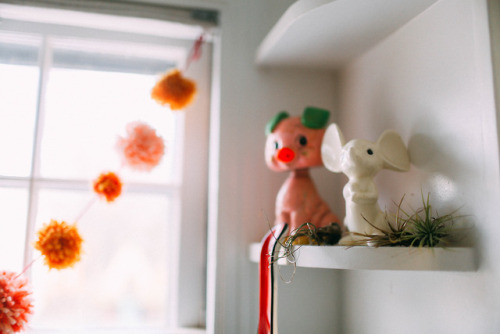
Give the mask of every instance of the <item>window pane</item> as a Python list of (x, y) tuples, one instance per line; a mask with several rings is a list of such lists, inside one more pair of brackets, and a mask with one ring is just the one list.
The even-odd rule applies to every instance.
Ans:
[[(177, 325), (196, 326), (204, 296), (202, 287), (205, 280), (203, 247), (192, 247), (193, 243), (204, 245), (206, 209), (206, 161), (210, 72), (210, 51), (191, 72), (200, 89), (198, 103), (193, 113), (173, 112), (167, 107), (158, 105), (149, 94), (162, 73), (185, 62), (193, 40), (125, 32), (113, 29), (102, 30), (52, 23), (37, 10), (40, 20), (2, 19), (0, 26), (0, 155), (5, 158), (0, 165), (0, 199), (6, 205), (0, 211), (0, 267), (18, 272), (24, 268), (23, 260), (36, 259), (28, 274), (33, 287), (35, 310), (29, 324), (30, 332), (69, 332), (70, 328), (83, 333), (101, 329), (105, 332), (165, 332)], [(52, 219), (74, 223), (78, 216), (78, 230), (84, 239), (82, 259), (74, 267), (63, 270), (49, 270), (33, 243), (39, 229)], [(150, 125), (165, 140), (166, 152), (159, 166), (148, 172), (133, 171), (123, 166), (116, 145), (119, 137), (125, 137), (127, 125), (138, 121)], [(116, 171), (124, 183), (123, 194), (111, 204), (100, 199), (91, 189), (91, 182), (104, 171)], [(182, 166), (185, 148), (202, 156), (203, 162)], [(192, 193), (194, 188), (200, 194), (181, 204), (181, 193)], [(194, 134), (184, 144), (185, 125)], [(196, 292), (188, 291), (178, 281), (189, 282)], [(191, 182), (182, 185), (181, 174)], [(73, 21), (73, 17), (68, 13), (64, 20)], [(180, 239), (182, 230), (189, 240)], [(184, 216), (187, 223), (181, 224), (181, 212)], [(91, 203), (84, 215), (78, 214)], [(26, 7), (18, 7), (21, 14)]]
[[(62, 270), (49, 270), (40, 259), (33, 267), (33, 284), (36, 303), (32, 326), (55, 328), (165, 326), (168, 312), (168, 271), (173, 271), (170, 257), (173, 253), (171, 246), (172, 231), (176, 230), (172, 225), (175, 205), (171, 197), (160, 194), (126, 193), (110, 204), (103, 201), (95, 202), (79, 222), (77, 226), (84, 241), (82, 259), (73, 268)], [(37, 229), (51, 219), (62, 220), (71, 223), (76, 213), (88, 204), (89, 194), (85, 192), (50, 190), (42, 190), (39, 195)]]
[(38, 49), (41, 43), (41, 38), (36, 35), (14, 33), (0, 32), (0, 63), (4, 64), (23, 65), (36, 66), (38, 63)]
[[(111, 68), (107, 71), (71, 68), (66, 64), (62, 67), (56, 67), (51, 70), (47, 90), (45, 125), (41, 156), (41, 176), (51, 178), (76, 179), (92, 179), (105, 169), (117, 170), (121, 164), (120, 158), (115, 146), (119, 136), (126, 136), (126, 124), (136, 121), (142, 121), (154, 128), (165, 141), (167, 152), (160, 164), (151, 172), (145, 173), (131, 172), (127, 169), (123, 174), (127, 181), (166, 183), (178, 180), (180, 171), (179, 167), (183, 118), (182, 113), (172, 113), (159, 105), (150, 98), (150, 92), (157, 79), (157, 75), (116, 72), (112, 72), (117, 68)], [(74, 61), (83, 61), (74, 67), (101, 67), (106, 65), (102, 54), (93, 59), (88, 53), (80, 58), (76, 57)], [(108, 61), (113, 61), (117, 56), (109, 56)]]
[(27, 213), (28, 193), (27, 189), (7, 188), (0, 188), (0, 203), (3, 203), (0, 212), (0, 254), (8, 254), (10, 255), (0, 257), (0, 266), (1, 270), (7, 270), (19, 272), (23, 269), (23, 260), (24, 248), (26, 229)]
[(5, 157), (0, 165), (0, 175), (25, 177), (29, 175), (31, 168), (31, 161), (37, 98), (39, 71), (37, 65), (39, 42), (34, 38), (29, 38), (23, 35), (17, 35), (17, 44), (11, 41), (14, 35), (0, 34), (0, 156)]

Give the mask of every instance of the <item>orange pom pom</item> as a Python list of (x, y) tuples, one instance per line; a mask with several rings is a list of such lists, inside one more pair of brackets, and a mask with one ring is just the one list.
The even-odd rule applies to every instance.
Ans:
[(182, 75), (178, 69), (169, 72), (160, 79), (153, 88), (151, 94), (152, 98), (162, 105), (169, 104), (172, 110), (178, 110), (184, 108), (191, 103), (196, 92), (196, 86), (195, 82), (184, 77)]
[(94, 182), (93, 189), (97, 194), (102, 195), (106, 198), (107, 202), (111, 202), (121, 194), (122, 184), (119, 178), (116, 174), (111, 172), (101, 174)]
[(59, 222), (55, 220), (51, 220), (50, 224), (45, 224), (38, 232), (38, 240), (35, 244), (35, 248), (41, 252), (45, 257), (45, 264), (51, 269), (62, 269), (73, 266), (77, 262), (80, 260), (81, 246), (83, 239), (81, 238), (75, 225), (68, 225), (65, 221)]

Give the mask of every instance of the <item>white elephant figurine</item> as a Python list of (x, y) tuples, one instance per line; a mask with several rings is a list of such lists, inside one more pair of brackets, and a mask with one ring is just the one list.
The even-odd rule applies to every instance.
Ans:
[[(331, 124), (327, 129), (323, 139), (321, 152), (323, 161), (326, 168), (333, 172), (345, 174), (349, 180), (343, 189), (346, 208), (345, 225), (350, 232), (356, 232), (362, 234), (382, 234), (377, 228), (387, 230), (385, 216), (378, 204), (378, 192), (373, 179), (381, 169), (388, 169), (398, 171), (408, 171), (410, 167), (410, 159), (403, 140), (397, 132), (390, 130), (385, 131), (376, 142), (359, 139), (352, 140), (346, 144), (339, 127), (335, 124)], [(357, 238), (352, 235), (345, 238)]]

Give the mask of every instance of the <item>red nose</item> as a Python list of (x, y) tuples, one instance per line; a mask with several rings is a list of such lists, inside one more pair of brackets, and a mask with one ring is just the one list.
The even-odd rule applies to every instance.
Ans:
[(285, 147), (278, 151), (276, 156), (279, 161), (286, 163), (290, 162), (294, 159), (295, 155), (294, 151), (292, 149)]

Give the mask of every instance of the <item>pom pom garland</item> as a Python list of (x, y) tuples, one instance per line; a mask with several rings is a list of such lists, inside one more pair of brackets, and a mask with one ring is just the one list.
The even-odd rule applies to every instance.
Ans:
[(9, 271), (0, 271), (0, 334), (6, 334), (15, 333), (23, 330), (28, 321), (29, 316), (33, 313), (33, 306), (31, 298), (31, 291), (28, 287), (28, 281), (25, 277)]
[(107, 202), (111, 202), (118, 197), (121, 193), (122, 188), (122, 184), (120, 178), (116, 174), (112, 172), (103, 173), (94, 181), (93, 188), (96, 193), (105, 197)]
[[(0, 271), (0, 334), (11, 334), (25, 330), (29, 317), (33, 312), (32, 293), (28, 286), (28, 280), (22, 275), (37, 260), (44, 256), (44, 263), (51, 269), (64, 269), (72, 266), (80, 261), (83, 241), (75, 224), (71, 225), (63, 221), (52, 220), (37, 231), (38, 238), (33, 246), (42, 254), (25, 267), (21, 274), (7, 271)], [(127, 138), (119, 138), (117, 145), (121, 151), (124, 164), (134, 169), (148, 171), (152, 169), (159, 164), (165, 152), (165, 146), (162, 138), (156, 134), (154, 129), (143, 123), (137, 122), (127, 125)], [(93, 191), (104, 198), (110, 203), (122, 194), (122, 183), (119, 177), (113, 172), (103, 172), (93, 182)], [(185, 91), (192, 91), (187, 95), (192, 95), (195, 86), (190, 80), (182, 81), (179, 87), (174, 84), (176, 88), (182, 87), (182, 92), (175, 90), (176, 100), (172, 109), (176, 108), (177, 103), (188, 104), (193, 97), (186, 97)], [(94, 198), (80, 214), (80, 218), (98, 198)]]
[(51, 220), (50, 224), (45, 224), (38, 232), (38, 240), (35, 244), (35, 248), (41, 252), (45, 257), (44, 262), (51, 269), (63, 269), (69, 267), (71, 267), (80, 260), (81, 246), (83, 241), (75, 225), (70, 225), (63, 221), (59, 222), (55, 220)]
[[(51, 269), (64, 269), (72, 266), (80, 261), (83, 241), (75, 224), (71, 225), (63, 221), (52, 220), (37, 231), (38, 239), (32, 246), (42, 254), (26, 266), (20, 274), (0, 270), (0, 334), (10, 334), (24, 331), (30, 317), (33, 313), (32, 293), (28, 286), (28, 279), (22, 275), (32, 266), (34, 262), (44, 256), (44, 263)], [(124, 164), (136, 170), (149, 171), (159, 164), (165, 152), (165, 146), (162, 138), (157, 135), (154, 129), (143, 123), (135, 122), (127, 126), (127, 138), (119, 138), (117, 146), (121, 151)], [(179, 71), (175, 71), (164, 82), (166, 91), (159, 92), (160, 99), (166, 98), (171, 105), (171, 109), (181, 109), (192, 101), (196, 88), (195, 83), (182, 77)], [(104, 198), (110, 203), (122, 194), (122, 183), (119, 177), (113, 172), (103, 172), (93, 182), (93, 191)], [(80, 214), (80, 218), (98, 198), (94, 198)], [(193, 59), (197, 58), (200, 54), (194, 53)]]
[(151, 97), (160, 104), (163, 105), (169, 104), (171, 110), (179, 110), (188, 106), (193, 100), (197, 90), (195, 82), (184, 77), (178, 69), (174, 69), (166, 74), (156, 83), (151, 92)]
[(128, 136), (125, 138), (120, 138), (117, 145), (122, 154), (123, 159), (125, 164), (134, 169), (138, 170), (149, 171), (158, 165), (165, 152), (165, 146), (162, 138), (157, 135), (155, 130), (146, 124), (139, 122), (135, 122), (127, 125), (127, 132)]

